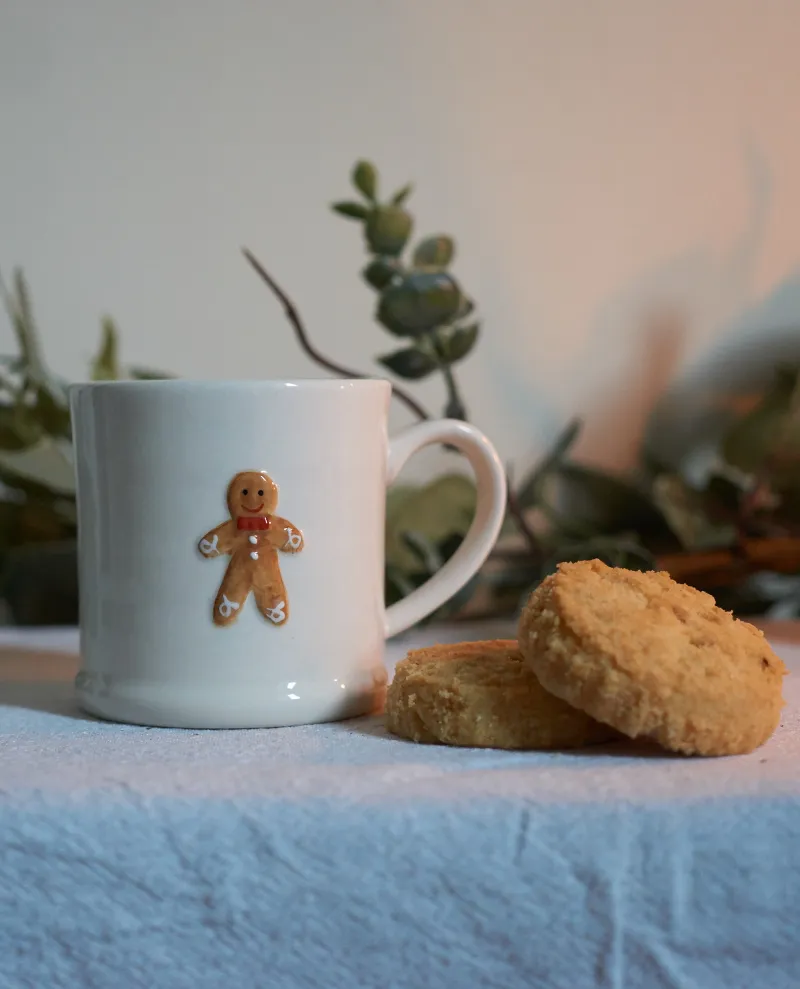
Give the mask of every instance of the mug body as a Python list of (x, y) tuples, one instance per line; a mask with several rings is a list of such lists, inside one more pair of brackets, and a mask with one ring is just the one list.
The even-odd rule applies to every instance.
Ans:
[(209, 728), (273, 727), (336, 720), (369, 712), (379, 703), (385, 685), (383, 572), (389, 383), (382, 381), (308, 381), (198, 382), (175, 380), (76, 385), (71, 394), (78, 497), (80, 614), (82, 667), (76, 681), (79, 702), (90, 712), (109, 719), (158, 726)]

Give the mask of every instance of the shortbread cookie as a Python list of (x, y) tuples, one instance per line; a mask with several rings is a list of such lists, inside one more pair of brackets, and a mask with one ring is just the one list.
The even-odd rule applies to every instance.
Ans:
[(670, 750), (687, 754), (720, 755), (749, 752), (767, 740), (779, 723), (785, 666), (768, 645), (761, 631), (718, 608), (710, 595), (672, 580), (667, 573), (629, 571), (594, 561), (561, 564), (557, 572), (544, 580), (524, 608), (519, 627), (519, 646), (530, 667), (550, 692), (631, 737), (648, 737)]
[(515, 641), (496, 640), (432, 646), (412, 651), (398, 664), (387, 695), (386, 722), (389, 731), (417, 742), (508, 749), (537, 749), (574, 748), (619, 737), (615, 732), (546, 692), (524, 662)]

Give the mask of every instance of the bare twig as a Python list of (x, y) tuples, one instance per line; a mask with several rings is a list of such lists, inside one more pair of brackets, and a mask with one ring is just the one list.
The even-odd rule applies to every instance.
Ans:
[[(320, 366), (340, 377), (351, 378), (363, 378), (367, 376), (362, 373), (352, 370), (333, 361), (321, 354), (311, 342), (297, 308), (288, 296), (249, 249), (243, 248), (243, 254), (259, 276), (283, 305), (286, 316), (294, 329), (301, 347), (310, 358)], [(514, 495), (509, 478), (508, 489), (508, 509), (536, 561), (541, 558), (541, 548), (538, 539), (528, 525)], [(401, 388), (392, 383), (393, 395), (402, 402), (421, 420), (427, 420), (432, 417), (415, 399)]]
[(733, 586), (750, 574), (766, 571), (796, 575), (800, 569), (800, 539), (788, 537), (745, 539), (733, 549), (705, 550), (663, 555), (657, 561), (658, 568), (669, 572), (674, 579), (702, 589)]
[[(243, 254), (256, 272), (282, 304), (288, 319), (294, 329), (301, 347), (310, 358), (320, 366), (340, 377), (362, 379), (369, 376), (338, 364), (321, 354), (311, 342), (299, 313), (295, 305), (258, 260), (247, 248), (242, 248)], [(391, 385), (394, 396), (406, 405), (409, 410), (421, 420), (427, 420), (432, 417), (414, 398), (403, 389), (393, 383)]]

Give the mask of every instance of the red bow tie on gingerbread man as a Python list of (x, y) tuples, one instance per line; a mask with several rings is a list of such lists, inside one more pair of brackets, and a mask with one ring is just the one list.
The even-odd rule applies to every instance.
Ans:
[(222, 627), (236, 620), (245, 601), (251, 591), (258, 609), (268, 620), (277, 625), (285, 624), (289, 615), (288, 600), (276, 551), (296, 553), (303, 549), (304, 543), (302, 532), (290, 522), (274, 514), (278, 499), (278, 487), (266, 473), (249, 471), (235, 475), (228, 488), (227, 503), (231, 518), (210, 531), (199, 542), (198, 547), (203, 557), (210, 558), (226, 554), (232, 556), (213, 604), (213, 622)]

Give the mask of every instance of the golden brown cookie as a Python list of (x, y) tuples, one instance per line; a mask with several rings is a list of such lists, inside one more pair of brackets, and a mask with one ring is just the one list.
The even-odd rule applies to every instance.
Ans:
[(538, 749), (573, 748), (618, 737), (616, 733), (546, 692), (525, 664), (515, 641), (496, 640), (442, 645), (415, 650), (398, 663), (387, 695), (386, 724), (391, 732), (418, 742), (509, 749)]
[(688, 754), (719, 755), (749, 752), (767, 740), (779, 722), (785, 666), (769, 647), (761, 631), (718, 608), (710, 595), (674, 581), (665, 573), (629, 571), (594, 561), (561, 564), (557, 572), (544, 580), (524, 608), (519, 627), (519, 649), (544, 686), (558, 697), (633, 738), (647, 736), (668, 749)]

